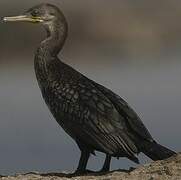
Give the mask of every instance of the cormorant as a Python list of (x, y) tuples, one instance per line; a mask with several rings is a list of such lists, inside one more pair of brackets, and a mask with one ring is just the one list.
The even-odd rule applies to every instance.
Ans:
[(34, 64), (37, 80), (44, 99), (54, 117), (61, 127), (74, 139), (81, 151), (81, 156), (79, 162), (78, 167), (76, 172), (82, 173), (86, 173), (86, 167), (90, 154), (94, 154), (96, 150), (105, 153), (106, 155), (105, 161), (101, 171), (109, 171), (110, 165), (111, 157), (126, 157), (136, 163), (140, 163), (137, 157), (138, 153), (142, 152), (153, 160), (159, 160), (167, 158), (175, 154), (176, 153), (157, 143), (152, 137), (138, 116), (128, 104), (119, 96), (107, 88), (91, 80), (68, 65), (59, 60), (57, 56), (59, 52), (62, 48), (66, 39), (68, 27), (66, 20), (63, 14), (56, 6), (49, 4), (40, 4), (28, 10), (23, 15), (11, 17), (5, 17), (3, 21), (19, 21), (35, 23), (43, 25), (47, 33), (46, 39), (41, 42), (35, 54)]

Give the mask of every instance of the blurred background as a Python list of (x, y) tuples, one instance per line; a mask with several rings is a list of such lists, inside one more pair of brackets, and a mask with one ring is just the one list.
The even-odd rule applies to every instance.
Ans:
[[(139, 115), (153, 136), (157, 140), (162, 144), (176, 151), (180, 151), (181, 147), (181, 135), (180, 131), (181, 123), (180, 119), (181, 89), (180, 79), (181, 75), (181, 1), (173, 0), (154, 0), (150, 1), (138, 0), (57, 0), (49, 0), (48, 2), (57, 5), (64, 13), (67, 19), (69, 26), (69, 36), (63, 49), (59, 56), (63, 61), (72, 66), (90, 78), (108, 87), (125, 99), (135, 110)], [(80, 153), (77, 147), (73, 141), (59, 126), (53, 118), (45, 104), (41, 96), (36, 80), (33, 67), (34, 52), (40, 41), (45, 38), (45, 33), (42, 27), (37, 25), (18, 23), (4, 23), (0, 22), (0, 139), (0, 174), (11, 174), (19, 172), (38, 171), (44, 172), (53, 171), (73, 171), (77, 166)], [(29, 1), (17, 0), (13, 1), (7, 0), (0, 0), (0, 17), (11, 15), (17, 15), (22, 13), (29, 8), (37, 4), (46, 1), (34, 0)], [(135, 167), (135, 164), (123, 158), (119, 160), (114, 159), (112, 163), (112, 169)], [(99, 152), (97, 157), (91, 157), (89, 164), (89, 168), (94, 169), (99, 169), (102, 165), (104, 156)], [(144, 156), (140, 154), (141, 162), (144, 163), (151, 161)]]

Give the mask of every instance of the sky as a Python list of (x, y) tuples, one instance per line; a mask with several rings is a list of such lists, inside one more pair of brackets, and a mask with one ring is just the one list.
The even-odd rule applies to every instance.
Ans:
[[(69, 25), (69, 35), (65, 45), (59, 56), (63, 61), (97, 82), (111, 89), (125, 99), (138, 114), (154, 138), (160, 143), (176, 151), (180, 151), (181, 147), (180, 122), (181, 85), (180, 83), (181, 71), (180, 34), (181, 26), (180, 21), (181, 15), (180, 11), (181, 3), (177, 1), (167, 1), (159, 0), (148, 3), (141, 0), (131, 0), (127, 1), (123, 0), (101, 0), (98, 2), (94, 0), (63, 0), (59, 1), (55, 0), (47, 1), (56, 5), (62, 10), (65, 15)], [(75, 143), (61, 128), (54, 119), (45, 104), (43, 100), (35, 78), (33, 62), (34, 56), (34, 52), (40, 41), (45, 38), (45, 32), (41, 26), (37, 25), (18, 23), (4, 23), (0, 22), (0, 118), (0, 156), (1, 160), (0, 167), (0, 174), (13, 174), (18, 172), (39, 171), (44, 172), (51, 171), (72, 171), (76, 169), (80, 153)], [(12, 15), (19, 15), (31, 7), (37, 4), (45, 1), (36, 0), (26, 1), (18, 0), (14, 1), (6, 0), (0, 0), (0, 17)], [(94, 169), (100, 169), (103, 162), (104, 155), (98, 152), (96, 157), (92, 156), (89, 163), (89, 168)], [(128, 160), (122, 158), (119, 160), (114, 159), (112, 163), (112, 169), (127, 168), (136, 165)], [(151, 162), (145, 156), (139, 155), (142, 163)]]

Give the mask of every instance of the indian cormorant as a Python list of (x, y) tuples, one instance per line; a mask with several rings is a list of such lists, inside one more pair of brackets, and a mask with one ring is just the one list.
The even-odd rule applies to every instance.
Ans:
[(105, 153), (106, 156), (102, 171), (108, 171), (110, 168), (111, 157), (125, 157), (137, 163), (139, 162), (136, 155), (141, 152), (145, 154), (153, 160), (159, 160), (167, 158), (175, 154), (176, 153), (157, 143), (152, 137), (138, 116), (128, 104), (120, 97), (110, 90), (103, 86), (86, 77), (68, 65), (59, 60), (57, 56), (59, 52), (62, 48), (66, 39), (68, 27), (66, 20), (63, 14), (56, 6), (49, 4), (40, 4), (28, 10), (27, 12), (20, 16), (10, 17), (5, 17), (3, 21), (21, 21), (42, 24), (47, 32), (47, 36), (45, 40), (41, 42), (36, 52), (34, 61), (36, 76), (44, 99), (51, 112), (59, 124), (76, 142), (81, 152), (81, 156), (79, 162), (78, 167), (76, 172), (82, 173), (86, 173), (86, 167), (90, 154), (94, 154), (95, 150)]

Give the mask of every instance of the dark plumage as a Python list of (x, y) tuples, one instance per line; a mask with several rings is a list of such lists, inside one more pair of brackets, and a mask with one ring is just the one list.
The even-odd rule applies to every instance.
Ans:
[(145, 153), (149, 157), (154, 160), (163, 159), (167, 158), (176, 153), (156, 143), (138, 116), (123, 99), (107, 88), (89, 79), (71, 67), (65, 64), (58, 59), (57, 55), (63, 46), (67, 35), (67, 23), (63, 14), (57, 7), (49, 4), (41, 4), (30, 9), (22, 16), (4, 18), (5, 21), (26, 21), (43, 24), (47, 32), (47, 38), (43, 41), (42, 41), (35, 54), (35, 70), (38, 83), (45, 101), (56, 120), (60, 125), (77, 143), (81, 151), (81, 156), (77, 170), (79, 172), (85, 172), (90, 153), (94, 154), (94, 150), (104, 152), (106, 155), (106, 159), (102, 171), (109, 171), (110, 166), (111, 157), (126, 157), (137, 163), (139, 162), (136, 155), (141, 152)]

